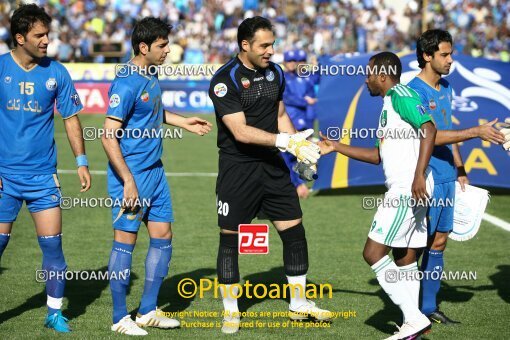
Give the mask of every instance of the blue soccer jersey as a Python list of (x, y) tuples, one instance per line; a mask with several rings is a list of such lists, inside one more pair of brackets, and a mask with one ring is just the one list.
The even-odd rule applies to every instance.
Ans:
[(2, 125), (0, 132), (0, 173), (7, 174), (52, 174), (56, 172), (57, 154), (54, 138), (54, 108), (56, 102), (56, 109), (65, 120), (78, 113), (83, 108), (70, 76), (63, 65), (49, 58), (43, 58), (40, 63), (29, 70), (25, 69), (13, 59), (12, 52), (0, 56), (0, 121)]
[(122, 121), (123, 134), (118, 134), (121, 152), (127, 165), (132, 173), (139, 173), (149, 168), (160, 160), (162, 152), (162, 138), (163, 110), (161, 98), (161, 91), (158, 80), (155, 76), (150, 77), (134, 72), (124, 77), (115, 77), (109, 91), (109, 106), (106, 115), (110, 118)]
[[(438, 130), (452, 130), (452, 112), (451, 108), (452, 94), (452, 89), (450, 85), (445, 79), (441, 79), (439, 83), (441, 89), (437, 90), (426, 83), (417, 76), (408, 83), (408, 86), (415, 90), (419, 95), (423, 104), (432, 117)], [(457, 176), (456, 170), (454, 165), (452, 149), (451, 145), (445, 145), (443, 146), (435, 146), (429, 165), (432, 170), (435, 184), (439, 184), (454, 181), (456, 180)]]

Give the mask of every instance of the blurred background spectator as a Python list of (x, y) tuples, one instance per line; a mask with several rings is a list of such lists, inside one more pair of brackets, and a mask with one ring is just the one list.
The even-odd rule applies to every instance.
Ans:
[[(275, 27), (277, 39), (273, 61), (281, 63), (283, 59), (283, 51), (293, 48), (303, 49), (311, 56), (333, 55), (338, 53), (369, 52), (384, 50), (403, 51), (414, 49), (416, 40), (421, 32), (423, 16), (428, 28), (448, 29), (453, 36), (456, 51), (478, 57), (510, 61), (510, 2), (502, 0), (429, 0), (424, 11), (423, 1), (411, 0), (177, 0), (99, 0), (43, 0), (31, 1), (44, 6), (53, 19), (48, 55), (64, 62), (124, 62), (130, 59), (130, 33), (136, 20), (145, 16), (157, 16), (165, 19), (175, 27), (171, 39), (171, 53), (168, 58), (168, 63), (223, 63), (237, 52), (236, 28), (244, 18), (261, 15), (270, 19)], [(12, 45), (9, 29), (9, 18), (19, 1), (3, 0), (0, 6), (0, 53), (5, 53)]]

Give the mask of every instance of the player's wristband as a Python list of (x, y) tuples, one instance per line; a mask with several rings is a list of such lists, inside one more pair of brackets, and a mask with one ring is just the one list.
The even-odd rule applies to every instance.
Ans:
[(289, 143), (290, 137), (291, 136), (287, 133), (278, 133), (276, 137), (276, 141), (275, 146), (281, 150), (281, 151), (285, 151), (287, 148)]
[(77, 167), (86, 166), (88, 167), (88, 163), (87, 156), (85, 155), (81, 155), (76, 157), (76, 161)]

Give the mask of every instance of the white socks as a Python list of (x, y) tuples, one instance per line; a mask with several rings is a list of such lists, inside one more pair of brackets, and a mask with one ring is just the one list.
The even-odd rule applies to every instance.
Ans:
[(61, 309), (63, 304), (63, 298), (55, 298), (48, 295), (47, 296), (47, 306), (53, 309)]
[[(417, 262), (415, 262), (405, 266), (398, 267), (401, 273), (406, 273), (401, 275), (401, 279), (406, 285), (411, 295), (412, 300), (419, 309), (419, 302), (420, 282), (418, 279), (418, 269)], [(404, 322), (406, 321), (404, 317)]]
[(294, 291), (290, 291), (290, 309), (295, 310), (301, 306), (307, 303), (306, 296), (306, 273), (305, 275), (295, 276), (287, 276), (288, 284), (295, 286), (289, 289)]
[(407, 283), (400, 280), (401, 276), (399, 273), (399, 269), (391, 258), (387, 255), (370, 267), (376, 274), (377, 279), (380, 285), (390, 298), (402, 311), (406, 321), (413, 320), (420, 317), (421, 313), (414, 299)]
[(220, 287), (219, 289), (222, 295), (223, 299), (224, 310), (227, 312), (227, 315), (239, 317), (239, 312), (237, 300), (236, 296), (237, 297), (239, 293), (239, 287), (236, 285), (227, 284), (223, 286), (225, 287)]

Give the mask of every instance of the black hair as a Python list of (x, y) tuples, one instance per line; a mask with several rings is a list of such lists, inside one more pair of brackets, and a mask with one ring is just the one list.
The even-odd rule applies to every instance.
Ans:
[(377, 74), (385, 74), (390, 77), (393, 81), (399, 82), (402, 71), (402, 65), (400, 60), (398, 56), (391, 52), (381, 52), (377, 54), (372, 56), (369, 60), (373, 60), (373, 68)]
[(242, 50), (242, 41), (247, 40), (251, 44), (255, 35), (256, 31), (261, 30), (268, 30), (273, 31), (273, 27), (270, 21), (264, 17), (258, 16), (254, 16), (256, 17), (246, 19), (242, 22), (238, 28), (237, 37), (238, 45), (241, 52)]
[(447, 42), (453, 45), (453, 41), (452, 37), (448, 31), (437, 29), (432, 29), (425, 32), (418, 38), (417, 42), (417, 46), (416, 53), (418, 62), (420, 68), (424, 69), (426, 62), (423, 56), (424, 53), (429, 56), (433, 56), (435, 52), (439, 50), (439, 44), (442, 42)]
[(47, 14), (43, 8), (38, 6), (35, 4), (24, 4), (17, 8), (14, 12), (11, 19), (11, 28), (10, 28), (14, 46), (17, 46), (16, 34), (20, 34), (25, 38), (27, 34), (33, 27), (37, 22), (41, 22), (45, 27), (49, 27), (51, 21), (51, 17)]
[(173, 27), (162, 20), (154, 17), (146, 17), (136, 23), (134, 27), (131, 40), (132, 40), (132, 47), (135, 55), (138, 55), (140, 53), (139, 44), (143, 42), (149, 46), (149, 52), (151, 44), (159, 38), (167, 39), (170, 32)]

